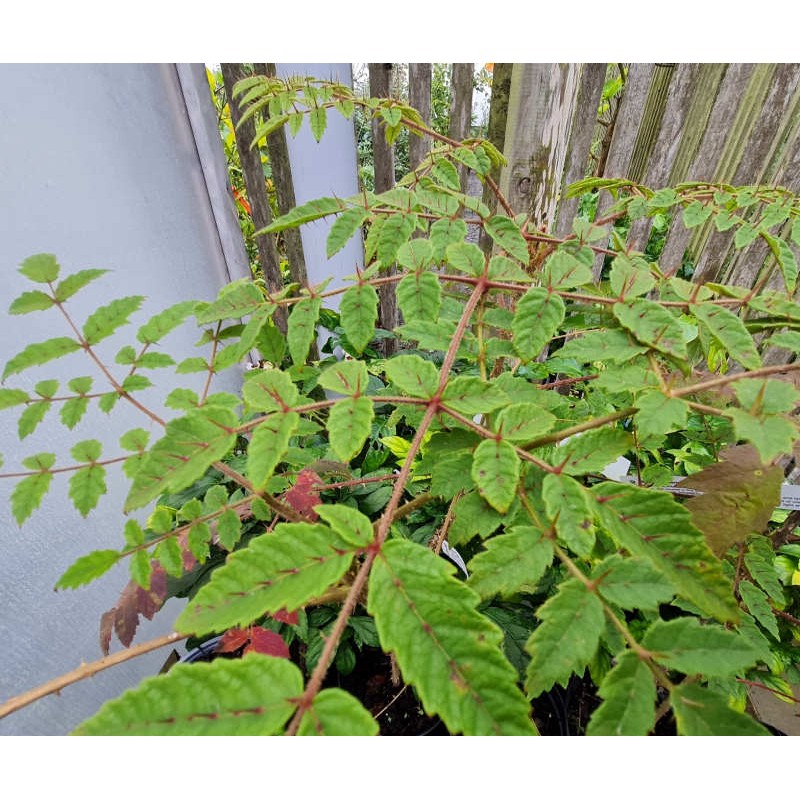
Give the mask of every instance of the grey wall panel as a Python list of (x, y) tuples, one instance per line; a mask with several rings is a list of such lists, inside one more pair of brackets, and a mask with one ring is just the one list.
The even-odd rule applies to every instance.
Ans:
[[(139, 324), (167, 305), (189, 298), (210, 300), (228, 279), (246, 273), (243, 245), (237, 257), (231, 229), (221, 236), (217, 226), (211, 200), (175, 65), (1, 65), (0, 74), (4, 91), (3, 123), (0, 130), (0, 362), (5, 362), (29, 342), (69, 333), (53, 310), (19, 318), (5, 314), (10, 300), (31, 286), (16, 272), (21, 260), (36, 252), (56, 253), (65, 272), (94, 266), (114, 270), (69, 302), (80, 322), (97, 306), (123, 295), (146, 294), (146, 305), (131, 319)], [(67, 500), (67, 476), (56, 476), (44, 504), (20, 530), (9, 511), (10, 481), (0, 480), (0, 701), (99, 656), (98, 625), (101, 613), (113, 605), (127, 578), (127, 566), (115, 568), (96, 583), (78, 590), (54, 593), (52, 588), (66, 566), (92, 549), (120, 547), (124, 520), (120, 511), (128, 486), (120, 474), (109, 469), (108, 494), (86, 521), (81, 518)], [(0, 721), (0, 734), (64, 734), (123, 689), (158, 670), (169, 651), (158, 651), (138, 660), (116, 667)], [(18, 443), (14, 411), (0, 412), (0, 452), (4, 457), (3, 471), (17, 471), (24, 456), (44, 451), (57, 453), (57, 466), (71, 463), (69, 449), (78, 439), (100, 439), (104, 458), (119, 455), (118, 436), (130, 427), (143, 427), (158, 437), (159, 427), (131, 407), (120, 403), (109, 418), (93, 406), (72, 434), (60, 425), (53, 410), (33, 435)], [(30, 388), (42, 378), (94, 375), (99, 388), (103, 380), (80, 353), (18, 375), (7, 384)], [(201, 386), (202, 375), (179, 380), (163, 369), (152, 379), (165, 389), (142, 393), (160, 414), (175, 416), (159, 402), (174, 385)], [(168, 631), (180, 604), (174, 600), (136, 635), (140, 642)], [(179, 358), (193, 354), (197, 331), (189, 326), (171, 334), (164, 349)], [(104, 362), (112, 364), (119, 347), (134, 342), (136, 324), (99, 344)], [(235, 369), (225, 375), (216, 388), (236, 390), (242, 377)], [(214, 169), (225, 169), (221, 149), (203, 157), (217, 159)], [(209, 100), (204, 125), (213, 125), (213, 109)], [(201, 67), (189, 71), (204, 81)], [(227, 259), (220, 242), (227, 238)]]

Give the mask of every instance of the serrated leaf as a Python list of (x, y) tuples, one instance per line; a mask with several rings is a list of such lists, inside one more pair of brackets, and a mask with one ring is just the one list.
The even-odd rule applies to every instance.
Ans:
[(27, 392), (19, 389), (6, 389), (0, 388), (0, 410), (16, 406), (27, 402), (30, 398)]
[(620, 428), (605, 427), (586, 432), (564, 441), (555, 449), (550, 457), (551, 463), (556, 466), (561, 466), (563, 472), (568, 475), (582, 475), (593, 472), (600, 472), (631, 448), (633, 444), (632, 436)]
[(117, 392), (110, 392), (101, 396), (98, 402), (98, 406), (101, 411), (108, 414), (116, 404), (120, 396)]
[(752, 615), (764, 628), (770, 632), (776, 641), (781, 641), (777, 621), (765, 593), (760, 589), (747, 580), (740, 580), (738, 587), (739, 594)]
[(761, 235), (767, 242), (777, 262), (783, 276), (787, 292), (793, 294), (796, 288), (798, 272), (798, 265), (794, 253), (788, 243), (782, 239), (771, 236), (762, 231)]
[(365, 283), (352, 286), (345, 291), (341, 299), (340, 310), (340, 320), (348, 340), (358, 353), (362, 352), (374, 336), (375, 326), (378, 316), (378, 296), (376, 290), (371, 285)]
[(485, 265), (485, 257), (482, 251), (474, 244), (460, 241), (447, 246), (445, 256), (448, 263), (456, 269), (473, 276), (480, 277), (483, 273)]
[(453, 506), (454, 520), (449, 532), (448, 539), (451, 545), (456, 546), (466, 543), (476, 535), (485, 538), (495, 531), (504, 522), (504, 517), (482, 499), (476, 490), (465, 493)]
[(776, 414), (793, 411), (800, 402), (800, 394), (794, 386), (784, 381), (770, 379), (745, 378), (735, 381), (733, 387), (734, 391), (741, 406), (751, 414)]
[(343, 248), (350, 239), (361, 227), (368, 215), (367, 211), (359, 206), (348, 209), (339, 215), (333, 223), (328, 234), (326, 245), (326, 254), (329, 259)]
[(90, 511), (95, 508), (99, 499), (107, 490), (105, 479), (105, 467), (98, 465), (94, 465), (76, 471), (71, 477), (69, 483), (69, 496), (75, 507), (84, 518)]
[(313, 598), (322, 594), (342, 577), (350, 565), (357, 548), (344, 540), (326, 525), (305, 523), (280, 523), (273, 532), (255, 537), (247, 547), (233, 552), (222, 567), (216, 568), (209, 582), (201, 588), (176, 621), (175, 628), (180, 632), (201, 634), (224, 630), (236, 626), (245, 626), (267, 613), (273, 613), (283, 608), (293, 610), (301, 607)]
[(595, 654), (605, 622), (603, 607), (599, 599), (576, 579), (569, 579), (560, 584), (557, 594), (545, 602), (536, 613), (541, 623), (532, 634), (525, 647), (531, 658), (527, 671), (526, 688), (530, 697), (535, 697), (552, 688), (555, 683), (565, 685), (573, 673), (581, 673)]
[(529, 261), (528, 246), (519, 228), (515, 222), (507, 217), (496, 215), (486, 220), (484, 224), (484, 229), (497, 245), (526, 266)]
[(613, 313), (622, 326), (631, 332), (637, 340), (659, 351), (683, 360), (687, 359), (687, 349), (681, 325), (678, 319), (656, 302), (640, 298), (621, 303), (614, 303)]
[(652, 436), (659, 436), (674, 431), (684, 429), (687, 423), (689, 408), (687, 402), (679, 398), (667, 397), (659, 391), (643, 392), (636, 401), (637, 411), (635, 418), (638, 435), (642, 439)]
[(499, 411), (494, 420), (494, 430), (507, 441), (519, 442), (531, 440), (551, 430), (557, 420), (555, 416), (534, 403), (514, 403), (503, 408)]
[(495, 256), (490, 259), (488, 270), (488, 278), (493, 281), (506, 282), (514, 282), (529, 283), (533, 280), (532, 276), (527, 273), (514, 261), (504, 256)]
[(618, 554), (612, 554), (594, 567), (591, 574), (592, 580), (597, 584), (600, 595), (609, 602), (626, 609), (658, 610), (659, 605), (669, 601), (674, 595), (673, 587), (663, 574), (656, 569), (646, 560), (640, 557), (623, 557)]
[(29, 257), (24, 260), (19, 268), (19, 272), (30, 280), (42, 284), (53, 282), (57, 279), (60, 268), (55, 256), (51, 254), (37, 254)]
[(341, 689), (327, 688), (316, 695), (311, 706), (306, 712), (297, 731), (299, 736), (367, 736), (378, 735), (379, 725), (372, 716), (355, 697)]
[(129, 375), (122, 381), (121, 388), (126, 392), (131, 392), (149, 388), (153, 385), (149, 378), (143, 375), (133, 374), (135, 375)]
[(415, 227), (415, 215), (397, 214), (385, 219), (380, 229), (377, 245), (377, 256), (382, 265), (388, 266), (394, 263), (399, 249), (409, 238)]
[(439, 372), (433, 363), (415, 355), (401, 355), (391, 359), (384, 364), (385, 373), (388, 380), (402, 391), (412, 396), (427, 399), (432, 398), (438, 389), (439, 379)]
[(730, 408), (727, 412), (732, 421), (737, 438), (748, 441), (757, 449), (762, 461), (766, 464), (778, 455), (791, 453), (795, 441), (798, 437), (798, 428), (786, 418), (776, 415), (753, 415), (738, 408)]
[(83, 327), (83, 334), (89, 344), (93, 345), (113, 334), (117, 328), (127, 323), (130, 315), (138, 310), (145, 298), (141, 296), (132, 296), (118, 299), (96, 310), (86, 321)]
[(181, 361), (178, 365), (175, 370), (177, 374), (187, 374), (208, 371), (209, 369), (209, 365), (207, 361), (201, 357), (190, 357)]
[(236, 435), (233, 430), (238, 421), (237, 416), (228, 408), (217, 406), (208, 406), (168, 422), (164, 437), (157, 442), (146, 456), (136, 474), (124, 508), (125, 512), (141, 507), (165, 492), (177, 492), (201, 477), (213, 462), (223, 457), (235, 445)]
[(624, 255), (618, 255), (613, 261), (609, 278), (612, 292), (621, 299), (647, 294), (655, 285), (655, 281), (646, 262), (642, 259), (632, 259)]
[(120, 437), (119, 443), (122, 448), (126, 450), (140, 452), (146, 449), (149, 439), (149, 432), (141, 428), (136, 428), (128, 431)]
[(329, 433), (331, 449), (339, 460), (347, 463), (360, 452), (370, 433), (374, 414), (373, 404), (369, 398), (363, 396), (344, 399), (338, 402), (331, 408), (326, 426)]
[(89, 269), (76, 272), (67, 276), (57, 285), (54, 295), (56, 300), (60, 302), (64, 302), (75, 294), (82, 288), (108, 272), (108, 270), (102, 269)]
[(196, 560), (202, 564), (207, 560), (210, 554), (211, 528), (206, 522), (192, 522), (187, 539), (187, 543), (190, 551)]
[(749, 370), (758, 369), (761, 365), (761, 360), (752, 338), (741, 319), (724, 307), (707, 303), (700, 303), (692, 306), (692, 311), (696, 317), (730, 354), (736, 360)]
[(327, 112), (325, 106), (322, 106), (311, 109), (309, 116), (309, 122), (312, 134), (317, 142), (321, 141), (322, 136), (327, 126)]
[[(438, 316), (441, 304), (441, 286), (436, 276), (430, 272), (417, 272), (406, 275), (397, 285), (396, 293), (398, 305), (404, 318), (408, 320), (428, 319), (435, 322)], [(411, 240), (415, 242), (423, 240)]]
[(165, 401), (165, 405), (169, 408), (180, 410), (191, 410), (195, 408), (199, 405), (199, 396), (192, 390), (181, 388), (176, 388), (170, 392)]
[(38, 426), (51, 407), (51, 403), (46, 401), (32, 403), (25, 408), (19, 418), (17, 428), (19, 439), (23, 439), (35, 431)]
[(557, 250), (546, 260), (543, 270), (543, 282), (552, 289), (567, 290), (592, 282), (593, 278), (591, 264), (587, 264), (572, 254), (563, 250)]
[(42, 472), (37, 474), (28, 476), (17, 483), (11, 495), (11, 504), (13, 516), (20, 526), (40, 505), (43, 498), (49, 489), (52, 479), (52, 473)]
[(174, 538), (171, 537), (164, 540), (157, 545), (153, 553), (154, 558), (158, 561), (167, 573), (169, 575), (173, 577), (180, 577), (183, 573), (183, 557), (181, 551), (180, 546)]
[(144, 344), (150, 344), (158, 342), (194, 312), (196, 301), (183, 301), (172, 306), (157, 314), (146, 323), (140, 327), (137, 333), (137, 340)]
[(409, 269), (419, 273), (433, 262), (433, 247), (429, 239), (419, 238), (409, 240), (398, 249), (397, 256), (397, 262), (401, 265)]
[(711, 215), (713, 210), (711, 206), (707, 206), (696, 200), (684, 208), (682, 216), (684, 226), (689, 229), (699, 226), (706, 222)]
[(431, 177), (447, 188), (459, 191), (461, 187), (458, 172), (451, 162), (443, 158), (437, 158), (434, 162), (430, 172)]
[(82, 585), (88, 584), (101, 576), (117, 563), (120, 557), (120, 552), (113, 550), (98, 550), (77, 559), (63, 574), (55, 585), (54, 589), (74, 589)]
[(549, 520), (552, 521), (560, 541), (579, 556), (588, 557), (594, 548), (595, 536), (592, 511), (586, 490), (576, 481), (566, 475), (558, 475), (550, 473), (545, 476), (542, 486), (542, 496)]
[(287, 343), (292, 360), (295, 365), (301, 365), (305, 363), (312, 342), (316, 332), (316, 326), (321, 307), (321, 299), (308, 297), (301, 300), (294, 306), (288, 320)]
[(303, 692), (303, 678), (299, 669), (288, 660), (253, 653), (238, 659), (218, 659), (210, 663), (176, 664), (168, 673), (149, 678), (117, 699), (107, 702), (96, 715), (80, 725), (74, 733), (78, 735), (220, 735), (270, 735), (282, 732), (283, 727), (296, 710), (295, 699)]
[(605, 700), (593, 714), (586, 729), (586, 734), (590, 736), (627, 736), (646, 735), (655, 725), (656, 686), (653, 674), (645, 662), (640, 659), (634, 652), (626, 651), (618, 658), (616, 666), (606, 675), (599, 687), (598, 694)]
[(226, 550), (231, 551), (239, 541), (242, 531), (241, 520), (238, 514), (232, 509), (227, 509), (217, 518), (217, 531), (220, 543)]
[(354, 361), (342, 361), (329, 367), (322, 372), (319, 378), (319, 385), (328, 390), (350, 396), (357, 396), (365, 394), (369, 383), (369, 376), (364, 362)]
[(255, 311), (264, 304), (264, 297), (254, 283), (248, 278), (244, 278), (222, 287), (216, 300), (195, 313), (198, 324), (202, 325), (225, 319), (238, 319)]
[(444, 260), (447, 247), (454, 242), (460, 242), (464, 240), (467, 235), (467, 227), (465, 222), (461, 219), (440, 219), (433, 223), (430, 228), (429, 239), (433, 248), (433, 258), (438, 264)]
[(132, 581), (144, 590), (150, 589), (152, 573), (152, 567), (149, 553), (145, 550), (139, 550), (130, 555), (129, 565), (129, 569)]
[(38, 366), (80, 349), (79, 343), (73, 339), (66, 337), (56, 337), (43, 342), (31, 344), (6, 363), (2, 378), (3, 382), (12, 375), (19, 373), (32, 366)]
[(136, 362), (137, 368), (156, 369), (172, 366), (176, 363), (172, 357), (164, 353), (149, 352), (141, 355)]
[(368, 517), (356, 510), (344, 505), (315, 505), (314, 509), (321, 519), (325, 522), (343, 539), (350, 544), (359, 547), (366, 547), (374, 538), (373, 526)]
[(275, 411), (282, 411), (290, 408), (297, 403), (300, 395), (296, 387), (287, 373), (276, 370), (269, 370), (265, 371), (258, 371), (246, 380), (243, 387), (243, 396), (249, 408), (253, 410), (270, 412)]
[(451, 574), (452, 568), (426, 548), (405, 540), (387, 541), (375, 562), (369, 580), (368, 611), (374, 617), (382, 647), (395, 654), (405, 681), (416, 688), (427, 713), (439, 715), (452, 733), (462, 732), (467, 735), (518, 735), (535, 733), (528, 704), (516, 685), (516, 671), (501, 652), (502, 631), (476, 610), (479, 597)]
[(693, 603), (707, 615), (723, 622), (735, 622), (738, 615), (730, 581), (725, 577), (721, 563), (710, 550), (701, 532), (691, 524), (689, 512), (668, 495), (655, 490), (604, 482), (591, 489), (597, 503), (598, 519), (619, 544), (633, 555), (648, 559), (656, 569), (668, 578), (679, 595)]
[(54, 300), (47, 294), (37, 290), (25, 292), (14, 300), (9, 308), (9, 313), (13, 315), (27, 314), (34, 311), (45, 310), (54, 305)]
[[(769, 543), (760, 538), (753, 540), (744, 558), (744, 563), (756, 583), (782, 608), (785, 603), (784, 590), (777, 576), (773, 562), (774, 558), (769, 547)], [(756, 545), (760, 541), (766, 545), (765, 550), (769, 548), (770, 552), (762, 553)]]
[(577, 338), (569, 339), (557, 353), (559, 357), (567, 359), (574, 359), (580, 363), (599, 362), (624, 363), (630, 361), (634, 356), (647, 352), (647, 346), (639, 345), (626, 331), (615, 329), (609, 329), (600, 331), (590, 331)]
[(520, 476), (521, 462), (513, 446), (502, 440), (488, 439), (479, 444), (474, 453), (471, 474), (481, 496), (494, 508), (501, 513), (507, 512), (516, 494)]
[(749, 716), (732, 709), (728, 704), (726, 697), (696, 684), (688, 684), (675, 687), (670, 694), (670, 700), (676, 720), (678, 735), (699, 736), (741, 736), (770, 735), (769, 731)]
[(247, 454), (247, 474), (257, 489), (263, 488), (286, 453), (289, 445), (289, 441), (297, 429), (300, 419), (299, 415), (295, 412), (270, 414), (253, 431)]
[(489, 539), (485, 543), (485, 549), (470, 560), (469, 565), (470, 574), (467, 584), (483, 598), (487, 599), (497, 594), (505, 598), (521, 591), (533, 593), (537, 584), (553, 561), (553, 550), (551, 542), (543, 537), (540, 529), (530, 526), (515, 526), (507, 532)]
[(564, 303), (560, 296), (551, 293), (543, 287), (531, 287), (518, 302), (512, 326), (514, 348), (524, 362), (532, 361), (538, 356), (542, 349), (555, 334), (564, 319), (565, 311)]
[(316, 199), (296, 207), (289, 212), (275, 219), (271, 224), (260, 231), (256, 231), (255, 235), (266, 233), (275, 233), (307, 223), (346, 209), (347, 207), (343, 202), (335, 198), (328, 197)]
[(487, 382), (475, 376), (459, 376), (449, 381), (442, 396), (442, 404), (464, 415), (473, 416), (477, 414), (488, 414), (508, 404), (508, 397), (504, 392), (492, 383)]

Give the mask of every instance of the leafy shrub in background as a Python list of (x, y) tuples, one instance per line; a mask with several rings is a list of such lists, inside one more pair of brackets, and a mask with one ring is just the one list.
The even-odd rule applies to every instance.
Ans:
[[(76, 731), (85, 734), (372, 734), (378, 724), (353, 694), (323, 685), (329, 668), (347, 674), (369, 646), (391, 653), (402, 679), (453, 734), (534, 734), (544, 695), (587, 673), (601, 698), (585, 733), (643, 735), (670, 713), (680, 734), (767, 734), (746, 711), (746, 686), (756, 682), (784, 695), (798, 676), (797, 540), (792, 529), (770, 523), (784, 473), (780, 462), (797, 440), (795, 364), (763, 365), (767, 347), (794, 355), (800, 347), (795, 258), (780, 229), (800, 243), (800, 203), (782, 189), (691, 184), (655, 191), (625, 181), (591, 180), (573, 191), (611, 191), (616, 201), (605, 220), (576, 219), (572, 234), (561, 240), (533, 228), (507, 204), (487, 173), (503, 158), (485, 140), (454, 142), (424, 126), (414, 110), (394, 100), (357, 99), (346, 87), (319, 81), (255, 77), (238, 85), (249, 115), (269, 109), (258, 135), (286, 123), (295, 134), (306, 118), (319, 139), (332, 109), (350, 117), (357, 105), (382, 119), (390, 141), (402, 130), (433, 137), (436, 145), (423, 165), (388, 193), (314, 200), (277, 219), (266, 234), (335, 215), (328, 241), (329, 256), (364, 229), (367, 266), (343, 289), (289, 286), (276, 296), (247, 279), (225, 287), (213, 303), (183, 302), (150, 318), (110, 365), (101, 343), (142, 306), (140, 296), (111, 301), (80, 324), (69, 313), (69, 298), (103, 274), (89, 269), (63, 276), (54, 255), (32, 256), (20, 270), (34, 285), (11, 304), (11, 314), (61, 313), (66, 335), (26, 347), (6, 364), (2, 379), (83, 349), (108, 385), (97, 391), (91, 378), (75, 377), (63, 394), (55, 381), (40, 381), (33, 392), (0, 388), (0, 407), (21, 409), (19, 432), (22, 440), (54, 406), (66, 427), (73, 427), (94, 399), (108, 413), (119, 400), (133, 404), (164, 433), (152, 444), (143, 428), (123, 433), (119, 444), (127, 455), (103, 459), (97, 441), (77, 442), (70, 465), (57, 465), (53, 453), (30, 454), (11, 500), (20, 525), (37, 509), (57, 470), (70, 471), (69, 498), (87, 516), (105, 490), (105, 468), (120, 461), (130, 484), (125, 513), (157, 504), (144, 526), (129, 517), (120, 549), (92, 552), (68, 568), (57, 585), (65, 590), (88, 583), (125, 558), (132, 580), (100, 625), (106, 649), (113, 634), (130, 646), (139, 615), (152, 616), (170, 594), (190, 597), (168, 640), (224, 634), (224, 648), (250, 650), (241, 658), (177, 666), (108, 703)], [(779, 290), (687, 282), (607, 236), (611, 222), (678, 213), (688, 227), (709, 223), (734, 232), (737, 249), (759, 239), (769, 246), (785, 286)], [(165, 421), (138, 399), (152, 369), (207, 373), (204, 391), (174, 390), (165, 401), (177, 416)], [(202, 328), (201, 355), (176, 363), (158, 347), (164, 335), (191, 318)], [(269, 365), (246, 374), (241, 396), (211, 392), (214, 375), (242, 362), (255, 349)], [(393, 286), (405, 321), (394, 333), (376, 331), (378, 287)], [(498, 212), (462, 192), (456, 168), (465, 163), (498, 194)], [(306, 363), (321, 320), (347, 356)], [(656, 488), (681, 471), (702, 494), (686, 502)], [(466, 240), (465, 211), (495, 242), (491, 257)], [(623, 458), (633, 464), (634, 485), (604, 475)], [(381, 359), (380, 338), (392, 334), (403, 343), (399, 355)], [(270, 320), (280, 305), (290, 310), (285, 341)], [(4, 714), (55, 689), (46, 686), (5, 704)], [(90, 664), (63, 678), (58, 689), (97, 670)], [(464, 570), (440, 556), (456, 548), (466, 562)], [(338, 316), (323, 306), (334, 295), (342, 297)], [(602, 281), (592, 275), (603, 256), (609, 260)]]

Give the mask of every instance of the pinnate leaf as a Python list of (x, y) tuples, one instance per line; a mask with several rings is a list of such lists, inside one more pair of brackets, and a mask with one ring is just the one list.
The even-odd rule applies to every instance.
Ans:
[(339, 536), (350, 544), (359, 547), (366, 547), (373, 539), (373, 527), (368, 517), (357, 510), (344, 505), (316, 505), (315, 510), (319, 517), (333, 529)]
[(323, 371), (319, 378), (319, 385), (334, 392), (350, 396), (359, 396), (365, 393), (369, 382), (369, 376), (364, 362), (351, 360), (349, 361), (342, 361), (329, 367)]
[(608, 601), (625, 609), (657, 610), (660, 604), (670, 601), (674, 594), (674, 589), (665, 576), (644, 559), (639, 557), (623, 557), (618, 554), (612, 554), (596, 565), (590, 577), (598, 584), (598, 590), (601, 596)]
[(409, 238), (415, 227), (415, 215), (397, 214), (386, 219), (379, 232), (377, 246), (377, 252), (378, 258), (383, 265), (387, 266), (394, 263), (399, 249)]
[(732, 420), (737, 438), (749, 441), (756, 449), (763, 462), (767, 463), (778, 455), (791, 453), (795, 441), (798, 437), (798, 428), (788, 419), (779, 415), (753, 415), (741, 409), (731, 408), (727, 412)]
[(475, 376), (459, 376), (449, 381), (442, 396), (443, 404), (464, 415), (488, 414), (508, 404), (508, 397), (502, 390), (492, 383), (486, 382)]
[(17, 483), (11, 495), (12, 512), (17, 522), (20, 526), (40, 505), (43, 498), (49, 489), (52, 479), (52, 473), (44, 471), (37, 474), (28, 476)]
[(89, 344), (93, 345), (113, 334), (117, 328), (127, 323), (130, 315), (138, 310), (145, 298), (141, 296), (132, 296), (118, 299), (96, 310), (86, 321), (83, 327), (84, 336)]
[(306, 712), (297, 731), (299, 736), (367, 736), (378, 735), (379, 725), (372, 716), (355, 697), (341, 689), (329, 688), (321, 691), (314, 699), (310, 708)]
[(433, 248), (433, 257), (436, 262), (443, 262), (447, 248), (451, 243), (463, 241), (467, 234), (467, 227), (465, 222), (461, 219), (440, 219), (432, 224), (430, 230), (430, 241)]
[(638, 435), (643, 439), (649, 436), (657, 436), (685, 428), (688, 416), (689, 408), (686, 402), (679, 398), (668, 397), (658, 391), (650, 391), (642, 394), (636, 401), (638, 411), (635, 418), (637, 426)]
[(474, 244), (460, 241), (447, 246), (446, 251), (446, 258), (450, 265), (456, 269), (476, 277), (481, 275), (484, 271), (485, 257), (482, 251)]
[(545, 476), (542, 487), (542, 497), (547, 513), (548, 519), (552, 521), (560, 541), (579, 556), (588, 557), (595, 545), (595, 536), (592, 510), (588, 494), (582, 485), (567, 475), (559, 475), (550, 473)]
[(466, 735), (523, 735), (536, 733), (529, 717), (529, 706), (516, 684), (516, 671), (501, 652), (502, 631), (476, 610), (479, 597), (451, 574), (453, 568), (426, 548), (405, 540), (396, 539), (385, 543), (370, 573), (368, 610), (374, 618), (382, 648), (395, 653), (404, 679), (416, 689), (428, 714), (438, 714), (452, 733), (462, 732)]
[(6, 389), (0, 388), (0, 410), (16, 406), (27, 402), (30, 398), (27, 392), (19, 389)]
[(187, 317), (193, 313), (197, 303), (196, 301), (182, 301), (157, 314), (146, 323), (140, 327), (137, 333), (137, 340), (144, 344), (151, 344), (159, 341), (170, 332), (184, 321)]
[(243, 395), (249, 409), (268, 412), (275, 411), (283, 411), (290, 408), (296, 404), (299, 398), (299, 392), (287, 373), (276, 370), (256, 371), (244, 382)]
[(49, 410), (52, 404), (46, 401), (31, 403), (23, 411), (18, 421), (18, 436), (21, 440), (33, 433)]
[(69, 483), (69, 496), (77, 510), (85, 517), (97, 504), (99, 499), (107, 490), (105, 479), (106, 469), (102, 466), (95, 464), (76, 471), (71, 477)]
[(358, 353), (362, 353), (373, 337), (375, 326), (378, 316), (378, 296), (376, 290), (369, 284), (363, 283), (349, 287), (342, 296), (340, 308), (340, 314), (341, 324), (349, 341)]
[(621, 429), (607, 427), (588, 431), (561, 443), (551, 457), (551, 463), (562, 466), (562, 471), (568, 475), (582, 475), (593, 472), (600, 472), (631, 448), (633, 443), (630, 434)]
[(80, 349), (79, 343), (73, 339), (66, 337), (56, 337), (43, 342), (31, 344), (6, 363), (2, 378), (3, 382), (13, 374), (17, 374), (30, 367), (40, 365)]
[(545, 261), (543, 281), (550, 288), (564, 290), (571, 289), (591, 282), (593, 278), (591, 267), (591, 262), (587, 263), (581, 260), (572, 253), (562, 250), (558, 250)]
[(279, 217), (264, 229), (257, 231), (256, 235), (264, 233), (276, 233), (289, 228), (297, 227), (302, 224), (316, 220), (347, 208), (343, 202), (335, 198), (319, 198), (296, 207), (286, 214)]
[(507, 441), (525, 441), (533, 439), (551, 430), (555, 423), (556, 419), (553, 415), (534, 403), (514, 403), (503, 408), (496, 416), (494, 428)]
[(586, 363), (598, 361), (619, 363), (629, 361), (635, 356), (645, 352), (647, 347), (636, 343), (626, 331), (615, 329), (589, 332), (579, 337), (570, 339), (558, 352), (559, 357), (567, 359), (574, 359), (581, 363)]
[(627, 651), (619, 657), (615, 666), (605, 677), (600, 685), (598, 692), (604, 701), (591, 717), (586, 733), (591, 736), (626, 736), (645, 735), (655, 726), (655, 708), (656, 694), (654, 677), (647, 664), (631, 651)]
[(96, 580), (114, 566), (120, 558), (120, 552), (113, 550), (97, 550), (77, 559), (64, 573), (59, 579), (54, 588), (59, 589), (73, 589)]
[(767, 630), (771, 633), (776, 640), (780, 639), (779, 631), (776, 619), (765, 593), (760, 589), (747, 580), (740, 580), (738, 590), (743, 601), (754, 618)]

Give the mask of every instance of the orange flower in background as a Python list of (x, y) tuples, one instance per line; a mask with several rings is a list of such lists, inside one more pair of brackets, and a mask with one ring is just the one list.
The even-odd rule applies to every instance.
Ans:
[(237, 204), (244, 210), (249, 214), (252, 214), (251, 207), (249, 203), (245, 197), (240, 191), (235, 188), (232, 189), (234, 198)]

